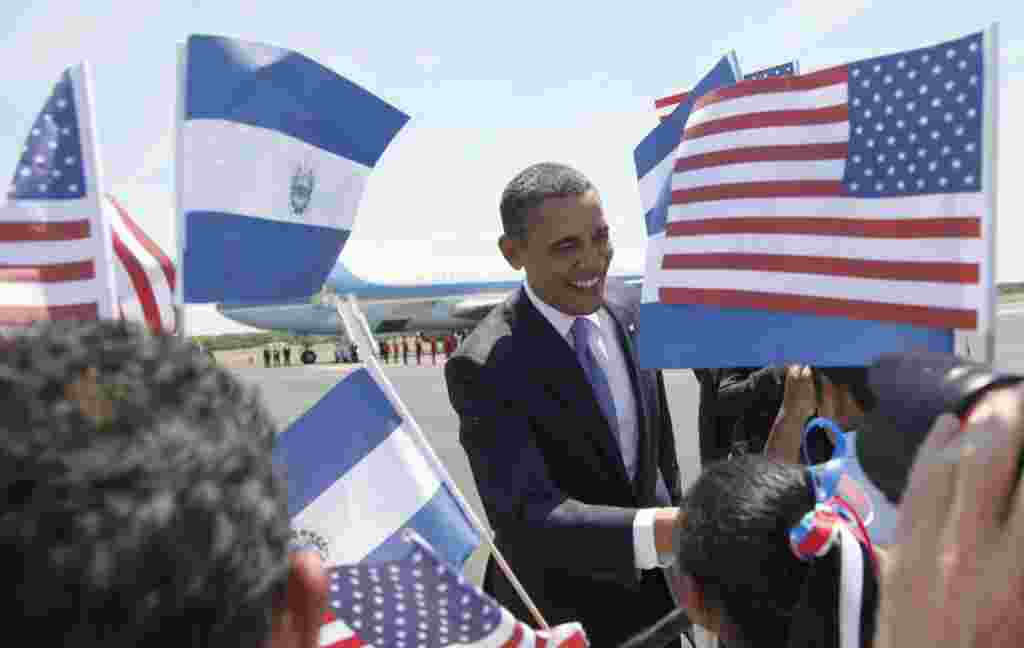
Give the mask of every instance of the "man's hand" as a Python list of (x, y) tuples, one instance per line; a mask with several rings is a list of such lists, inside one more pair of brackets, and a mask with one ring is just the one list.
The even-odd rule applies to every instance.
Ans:
[(985, 646), (1024, 646), (1024, 492), (1018, 486), (1018, 463), (1024, 444), (1024, 387), (997, 389), (979, 402), (962, 433), (959, 421), (949, 414), (939, 418), (918, 453), (901, 506), (898, 539), (883, 570), (876, 648)]
[(675, 555), (674, 536), (675, 538), (675, 528), (679, 523), (680, 509), (673, 507), (659, 508), (655, 514), (654, 528), (655, 544), (658, 555)]
[(787, 415), (804, 420), (815, 412), (818, 406), (812, 370), (809, 366), (794, 365), (786, 368), (786, 374), (782, 407)]
[(764, 451), (765, 455), (776, 460), (791, 463), (799, 463), (804, 422), (815, 413), (818, 405), (812, 371), (811, 367), (796, 365), (787, 367), (782, 405), (767, 439)]

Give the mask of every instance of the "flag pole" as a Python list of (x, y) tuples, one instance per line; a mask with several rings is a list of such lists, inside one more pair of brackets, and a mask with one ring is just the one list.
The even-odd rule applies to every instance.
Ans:
[(408, 428), (435, 468), (441, 475), (469, 520), (477, 529), (495, 560), (541, 629), (550, 630), (549, 625), (516, 576), (496, 545), (490, 532), (475, 513), (449, 473), (438, 457), (409, 410), (402, 401), (393, 385), (383, 372), (374, 353), (365, 353), (366, 360), (364, 364), (372, 377), (382, 385), (389, 399), (404, 421), (408, 423)]
[(996, 343), (998, 302), (999, 298), (995, 279), (996, 265), (997, 195), (997, 146), (998, 88), (999, 84), (998, 67), (998, 22), (993, 22), (983, 35), (983, 74), (984, 84), (983, 113), (984, 117), (982, 137), (985, 154), (982, 160), (982, 176), (985, 187), (986, 218), (984, 222), (988, 248), (988, 258), (984, 273), (985, 289), (989, 291), (987, 322), (983, 331), (985, 348), (985, 362), (993, 366), (996, 360)]
[(183, 130), (185, 107), (186, 46), (179, 43), (176, 47), (176, 90), (174, 124), (174, 148), (175, 172), (174, 206), (178, 267), (177, 282), (174, 299), (175, 324), (178, 337), (186, 338), (186, 327), (184, 297), (185, 267), (185, 228), (183, 208), (184, 178), (184, 134)]
[(116, 319), (119, 313), (114, 271), (115, 257), (113, 247), (111, 222), (108, 217), (109, 213), (104, 204), (104, 177), (92, 91), (92, 81), (91, 70), (87, 62), (82, 63), (70, 69), (73, 95), (78, 113), (80, 133), (87, 134), (79, 139), (82, 147), (83, 167), (86, 171), (84, 189), (93, 202), (96, 215), (97, 231), (92, 235), (97, 237), (102, 251), (102, 258), (96, 271), (103, 277), (102, 297), (98, 311), (98, 319)]

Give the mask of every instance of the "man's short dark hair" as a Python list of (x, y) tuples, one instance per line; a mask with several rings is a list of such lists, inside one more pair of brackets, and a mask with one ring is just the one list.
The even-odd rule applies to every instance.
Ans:
[(592, 184), (582, 173), (564, 164), (547, 162), (533, 165), (521, 172), (509, 182), (502, 194), (500, 205), (500, 211), (504, 233), (508, 236), (523, 237), (527, 231), (527, 223), (529, 212), (548, 198), (582, 195), (594, 188)]
[(0, 563), (5, 583), (1, 599), (8, 636), (23, 636), (40, 645), (135, 647), (163, 641), (166, 645), (253, 648), (269, 639), (274, 610), (282, 603), (288, 571), (289, 525), (284, 481), (273, 470), (271, 454), (276, 428), (258, 395), (182, 338), (150, 335), (138, 326), (111, 322), (41, 324), (0, 350)]

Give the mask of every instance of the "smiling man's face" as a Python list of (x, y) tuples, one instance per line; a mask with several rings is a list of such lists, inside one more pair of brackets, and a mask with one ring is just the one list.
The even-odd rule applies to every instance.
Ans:
[(568, 315), (585, 315), (595, 312), (602, 306), (606, 277), (613, 254), (608, 228), (596, 190), (590, 190), (583, 194), (548, 198), (532, 210), (527, 219), (527, 232), (523, 238), (507, 237), (502, 239), (501, 247), (506, 258), (515, 269), (525, 269), (529, 284), (537, 296), (546, 303)]

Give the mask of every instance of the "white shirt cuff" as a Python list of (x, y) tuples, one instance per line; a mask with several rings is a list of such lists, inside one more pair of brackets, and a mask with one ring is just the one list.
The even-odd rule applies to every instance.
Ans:
[(669, 566), (675, 562), (675, 555), (659, 555), (656, 548), (654, 526), (657, 508), (639, 509), (634, 518), (633, 529), (633, 534), (636, 564), (636, 569), (645, 570)]

